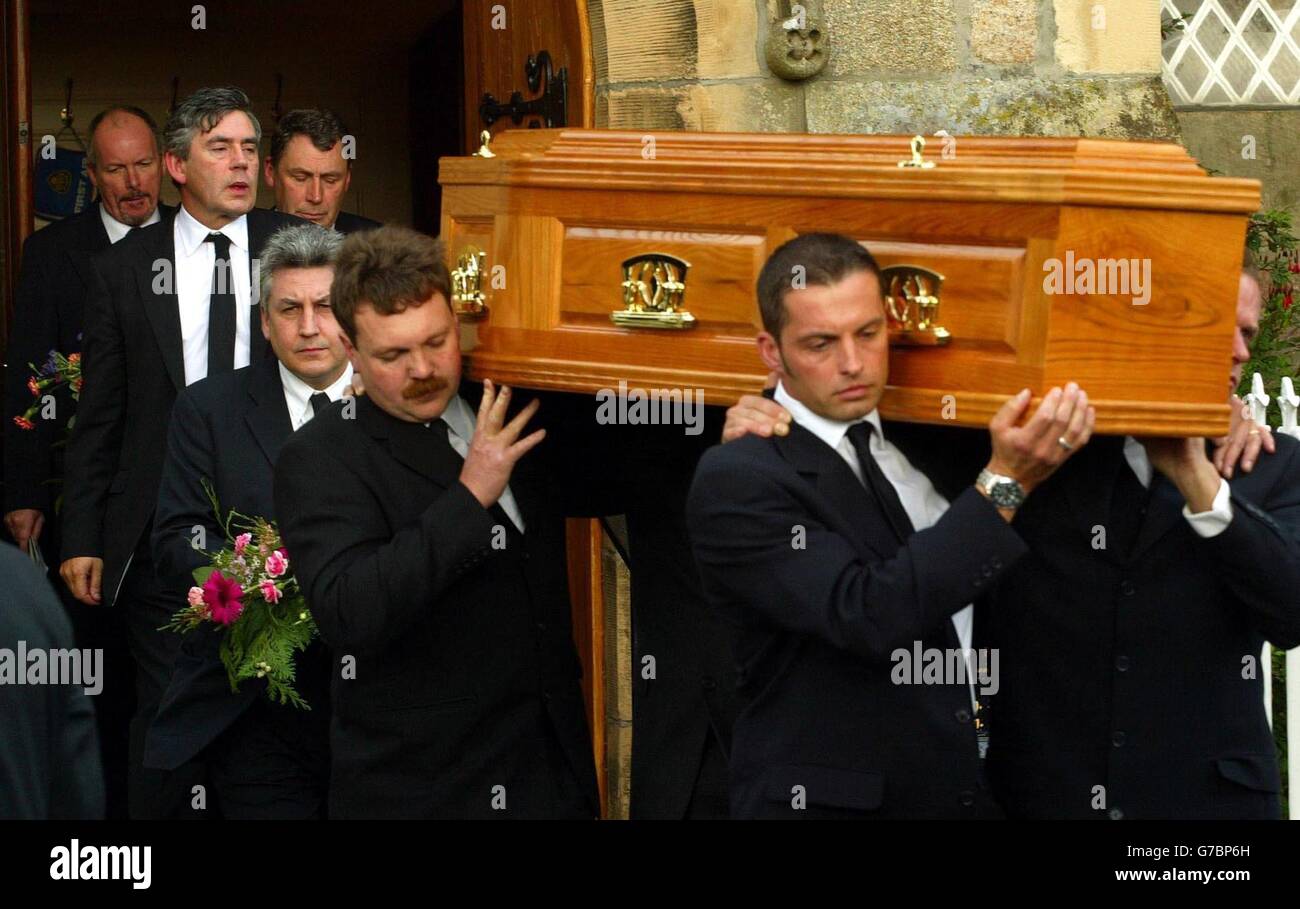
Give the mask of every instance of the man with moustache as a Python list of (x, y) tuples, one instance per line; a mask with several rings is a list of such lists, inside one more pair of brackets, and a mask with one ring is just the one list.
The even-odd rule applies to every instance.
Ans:
[[(273, 467), (284, 443), (320, 410), (346, 393), (352, 372), (330, 304), (330, 285), (342, 235), (310, 223), (278, 230), (264, 246), (261, 261), (260, 327), (275, 355), (248, 367), (207, 378), (182, 390), (173, 409), (153, 531), (153, 552), (158, 574), (172, 589), (191, 586), (193, 570), (209, 563), (205, 553), (226, 545), (224, 530), (213, 511), (205, 483), (211, 486), (222, 511), (275, 520), (272, 486)], [(167, 690), (148, 737), (145, 765), (171, 771), (201, 755), (208, 767), (222, 815), (228, 819), (323, 819), (328, 775), (328, 665), (323, 646), (317, 641), (298, 657), (296, 687), (312, 707), (306, 711), (269, 702), (264, 681), (248, 680), (233, 694), (219, 652), (221, 634), (207, 626), (184, 637)], [(194, 527), (204, 528), (205, 545), (194, 545)]]
[[(30, 429), (20, 428), (13, 418), (25, 411), (34, 400), (27, 386), (32, 364), (39, 366), (49, 360), (52, 350), (69, 356), (82, 351), (83, 311), (92, 282), (92, 257), (124, 238), (130, 231), (169, 218), (175, 209), (158, 203), (162, 168), (156, 125), (149, 113), (137, 107), (119, 106), (101, 111), (91, 120), (86, 164), (99, 199), (85, 210), (34, 233), (25, 242), (7, 358), (4, 431), (4, 510), (6, 527), (22, 550), (36, 542), (47, 565), (59, 566), (61, 545), (52, 507), (63, 472), (63, 447), (57, 444), (77, 406), (67, 388), (54, 394), (53, 419), (35, 418)], [(135, 701), (122, 630), (101, 613), (76, 605), (62, 583), (56, 586), (64, 600), (80, 648), (104, 650), (108, 672), (103, 691), (94, 700), (106, 780), (107, 816), (116, 819), (126, 815), (127, 726)]]
[(184, 600), (184, 591), (169, 591), (155, 575), (149, 540), (172, 405), (179, 390), (203, 378), (261, 361), (269, 353), (265, 339), (254, 327), (253, 263), (272, 232), (300, 220), (254, 208), (260, 128), (244, 92), (230, 88), (202, 88), (176, 106), (163, 131), (164, 166), (181, 193), (181, 206), (172, 219), (136, 231), (94, 260), (94, 286), (86, 304), (83, 397), (68, 449), (61, 574), (75, 597), (88, 605), (118, 608), (136, 666), (137, 709), (131, 724), (130, 811), (132, 817), (172, 816), (189, 811), (192, 773), (168, 774), (143, 769), (143, 745), (179, 647), (179, 635), (159, 630)]
[[(1025, 554), (1025, 545), (1009, 524), (1023, 503), (1090, 436), (1095, 415), (1077, 385), (1051, 390), (1023, 428), (1015, 425), (1030, 403), (1027, 389), (1005, 403), (988, 425), (993, 449), (982, 470), (950, 470), (955, 445), (939, 445), (944, 429), (882, 422), (876, 408), (887, 381), (889, 346), (879, 268), (870, 253), (850, 237), (807, 233), (778, 247), (759, 272), (758, 295), (763, 327), (758, 339), (760, 357), (781, 378), (774, 396), (795, 418), (786, 436), (765, 439), (752, 435), (704, 454), (687, 499), (687, 522), (705, 593), (731, 627), (743, 706), (734, 726), (730, 767), (733, 818), (993, 818), (998, 812), (986, 788), (977, 733), (971, 643), (972, 601)], [(898, 681), (896, 654), (933, 648), (965, 660), (964, 669), (937, 679)]]
[[(1300, 644), (1300, 447), (1245, 418), (1235, 396), (1259, 324), (1262, 280), (1247, 255), (1239, 281), (1228, 388), (1233, 408), (1232, 430), (1211, 453), (1205, 439), (1102, 437), (1051, 479), (1018, 514), (1014, 525), (1031, 552), (999, 579), (979, 620), (981, 642), (1000, 651), (1001, 683), (990, 711), (989, 775), (998, 801), (1012, 818), (1278, 818), (1279, 768), (1263, 704), (1260, 656), (1264, 640), (1284, 649)], [(746, 395), (729, 413), (724, 439), (787, 432), (789, 415), (777, 402)]]
[(297, 109), (287, 113), (281, 118), (271, 139), (270, 152), (265, 158), (263, 171), (266, 184), (274, 192), (277, 211), (289, 213), (345, 234), (380, 226), (378, 222), (341, 210), (342, 201), (348, 190), (352, 174), (352, 157), (344, 157), (343, 141), (348, 132), (340, 118), (331, 111), (323, 109)]
[(349, 236), (336, 265), (331, 301), (353, 366), (363, 379), (366, 393), (351, 406), (330, 406), (284, 445), (274, 473), (275, 505), (291, 562), (336, 665), (332, 694), (330, 817), (592, 818), (598, 813), (598, 797), (570, 619), (563, 514), (598, 514), (600, 479), (541, 444), (545, 429), (522, 435), (539, 404), (535, 400), (509, 420), (510, 390), (486, 382), (477, 412), (458, 393), (461, 371), (458, 325), (449, 303), (450, 281), (438, 243), (405, 228), (386, 227)]
[[(173, 210), (158, 204), (162, 168), (154, 120), (147, 112), (135, 107), (114, 107), (100, 112), (91, 121), (87, 156), (88, 172), (99, 199), (85, 210), (30, 235), (25, 242), (7, 356), (6, 409), (10, 416), (24, 412), (33, 400), (27, 385), (31, 364), (44, 364), (52, 350), (67, 355), (81, 352), (84, 301), (91, 285), (90, 258), (125, 237), (131, 229), (155, 223)], [(70, 395), (57, 398), (57, 420), (37, 419), (32, 430), (20, 429), (11, 418), (5, 421), (5, 523), (16, 543), (25, 551), (29, 540), (39, 540), (53, 513), (50, 481), (60, 475), (52, 444), (76, 406)], [(57, 551), (46, 543), (45, 554), (57, 565)]]

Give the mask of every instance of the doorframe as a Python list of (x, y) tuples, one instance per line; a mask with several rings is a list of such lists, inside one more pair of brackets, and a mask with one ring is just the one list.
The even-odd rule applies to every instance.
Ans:
[(34, 209), (31, 124), (32, 110), (30, 48), (30, 21), (28, 0), (9, 0), (5, 3), (2, 24), (3, 40), (0, 44), (6, 89), (0, 102), (3, 106), (0, 142), (0, 155), (6, 163), (5, 174), (6, 188), (4, 211), (0, 218), (0, 237), (5, 255), (5, 266), (0, 291), (3, 318), (0, 318), (0, 352), (7, 348), (8, 328), (11, 323), (24, 241), (34, 228)]

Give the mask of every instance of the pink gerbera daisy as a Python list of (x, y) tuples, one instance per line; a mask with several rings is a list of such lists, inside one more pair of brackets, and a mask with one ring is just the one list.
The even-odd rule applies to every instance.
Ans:
[(242, 597), (243, 589), (239, 583), (222, 575), (219, 571), (213, 571), (203, 586), (203, 599), (208, 606), (214, 621), (227, 627), (237, 620), (243, 609)]

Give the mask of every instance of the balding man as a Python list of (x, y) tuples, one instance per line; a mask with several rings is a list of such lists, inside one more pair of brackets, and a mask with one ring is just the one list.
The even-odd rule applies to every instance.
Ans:
[[(53, 349), (66, 355), (81, 351), (83, 305), (89, 286), (89, 258), (124, 237), (131, 229), (158, 221), (170, 208), (159, 209), (161, 166), (154, 120), (144, 110), (132, 106), (104, 110), (92, 120), (87, 158), (90, 176), (99, 200), (80, 213), (32, 234), (25, 243), (7, 359), (6, 398), (8, 415), (21, 414), (33, 401), (27, 385), (31, 364), (43, 364)], [(36, 420), (33, 430), (23, 430), (8, 419), (5, 426), (5, 523), (16, 543), (25, 550), (30, 540), (40, 539), (51, 510), (52, 495), (48, 481), (60, 473), (50, 450), (72, 413), (73, 402), (67, 397), (58, 400), (55, 419)], [(46, 560), (56, 564), (57, 553), (44, 546)]]
[[(140, 108), (127, 106), (105, 109), (91, 120), (87, 159), (90, 177), (99, 199), (83, 211), (32, 234), (25, 242), (7, 358), (5, 391), (3, 512), (6, 528), (22, 550), (37, 541), (47, 565), (60, 565), (60, 545), (52, 508), (57, 489), (51, 482), (62, 476), (62, 446), (55, 447), (76, 407), (66, 390), (55, 395), (55, 405), (48, 419), (35, 418), (33, 429), (21, 429), (11, 418), (24, 412), (34, 400), (27, 386), (31, 364), (42, 365), (54, 349), (67, 356), (82, 350), (83, 308), (91, 284), (90, 258), (125, 237), (133, 229), (170, 216), (174, 209), (158, 204), (162, 171), (156, 126), (149, 114)], [(109, 676), (103, 692), (96, 700), (108, 782), (108, 811), (111, 818), (124, 814), (125, 725), (133, 707), (128, 665), (111, 655), (125, 651), (101, 616), (64, 598), (80, 646), (106, 649)], [(120, 663), (127, 676), (119, 679), (115, 669)]]

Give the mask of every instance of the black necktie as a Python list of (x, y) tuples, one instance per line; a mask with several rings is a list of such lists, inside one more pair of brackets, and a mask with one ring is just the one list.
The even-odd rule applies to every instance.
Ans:
[[(444, 419), (441, 418), (429, 424), (429, 429), (440, 442), (445, 442), (451, 453), (457, 460), (463, 463), (463, 458), (450, 442), (449, 434), (450, 426)], [(498, 499), (488, 510), (496, 519), (511, 532), (518, 532), (518, 527), (506, 512)]]
[(322, 391), (311, 394), (309, 401), (312, 409), (313, 417), (319, 415), (323, 409), (329, 405), (330, 401), (329, 396)]
[(861, 421), (850, 426), (847, 435), (857, 453), (865, 484), (875, 496), (900, 541), (905, 541), (914, 529), (910, 519), (893, 486), (885, 476), (870, 451), (870, 439), (875, 426), (869, 421)]
[(233, 370), (236, 333), (236, 302), (230, 258), (230, 239), (222, 233), (210, 233), (204, 241), (213, 243), (215, 250), (215, 258), (210, 297), (208, 328), (207, 375), (214, 375)]

